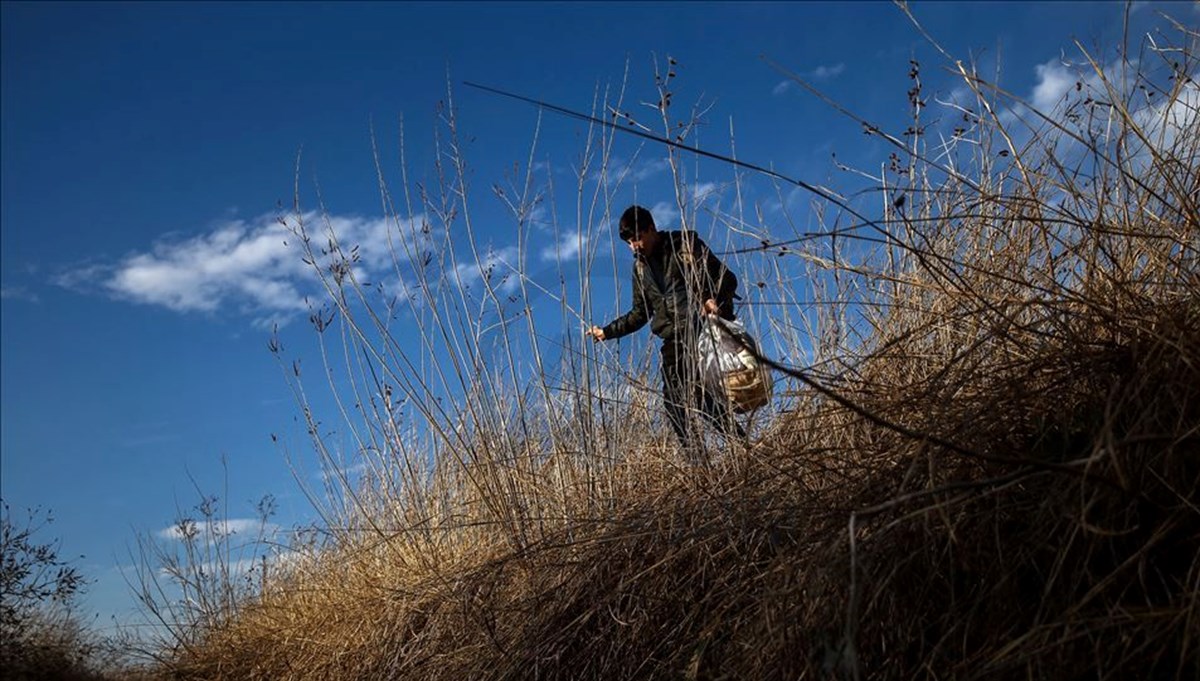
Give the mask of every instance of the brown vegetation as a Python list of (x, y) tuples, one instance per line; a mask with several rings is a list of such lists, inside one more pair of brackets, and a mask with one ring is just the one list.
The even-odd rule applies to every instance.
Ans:
[[(776, 365), (796, 381), (751, 447), (716, 452), (711, 466), (688, 468), (655, 425), (643, 391), (567, 352), (560, 366), (544, 367), (535, 332), (520, 346), (520, 320), (498, 337), (485, 335), (477, 309), (503, 308), (505, 298), (485, 276), (481, 303), (420, 280), (425, 301), (409, 308), (431, 350), (424, 364), (389, 343), (391, 311), (359, 306), (364, 289), (348, 266), (322, 269), (339, 322), (316, 316), (320, 338), (344, 349), (351, 387), (344, 413), (369, 469), (365, 485), (333, 485), (338, 508), (326, 510), (330, 540), (262, 582), (260, 593), (202, 629), (180, 630), (163, 668), (178, 678), (237, 679), (1025, 678), (1200, 678), (1200, 138), (1194, 32), (1180, 28), (1182, 52), (1150, 51), (1120, 82), (1094, 63), (1085, 88), (1043, 119), (968, 71), (961, 74), (973, 97), (952, 107), (963, 128), (937, 147), (920, 135), (894, 139), (894, 164), (879, 181), (886, 212), (874, 222), (790, 247), (789, 256), (804, 258), (822, 311), (811, 338), (795, 341), (813, 360), (805, 370)], [(473, 241), (460, 157), (450, 152), (443, 197), (421, 196), (421, 216)], [(524, 229), (534, 195), (526, 184), (510, 194), (518, 229)], [(466, 397), (461, 410), (440, 412), (438, 387), (460, 384)], [(607, 195), (587, 196), (581, 172), (580, 223), (606, 207)], [(396, 416), (401, 400), (426, 430), (412, 439)], [(599, 132), (584, 160), (604, 164), (612, 140)], [(919, 71), (914, 69), (914, 130), (923, 124)], [(353, 256), (333, 242), (312, 260)], [(336, 472), (338, 461), (313, 427), (317, 445)], [(1154, 90), (1153, 104), (1143, 104), (1129, 83)]]

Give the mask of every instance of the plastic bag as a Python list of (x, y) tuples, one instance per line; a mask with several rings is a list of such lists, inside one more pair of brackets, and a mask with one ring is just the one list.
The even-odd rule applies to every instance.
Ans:
[(757, 360), (758, 349), (755, 341), (740, 322), (721, 319), (715, 316), (705, 316), (697, 347), (701, 376), (706, 386), (714, 395), (726, 397), (736, 413), (744, 413), (763, 406), (770, 401), (773, 386), (769, 368)]

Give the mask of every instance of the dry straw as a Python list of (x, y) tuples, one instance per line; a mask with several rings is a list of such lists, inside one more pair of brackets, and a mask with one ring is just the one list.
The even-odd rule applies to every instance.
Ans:
[[(737, 255), (746, 286), (770, 277), (783, 305), (753, 308), (750, 317), (773, 341), (768, 357), (807, 357), (803, 365), (774, 364), (794, 380), (747, 447), (713, 441), (707, 466), (688, 466), (659, 422), (654, 379), (639, 356), (627, 364), (572, 337), (555, 346), (524, 307), (537, 294), (560, 300), (567, 329), (604, 312), (589, 309), (588, 281), (601, 267), (594, 248), (580, 251), (578, 271), (550, 290), (521, 254), (509, 263), (476, 240), (452, 100), (442, 113), (437, 192), (402, 179), (402, 199), (380, 188), (396, 229), (396, 262), (411, 295), (384, 303), (355, 273), (353, 252), (300, 210), (286, 220), (304, 241), (329, 293), (329, 307), (313, 314), (345, 423), (339, 443), (328, 442), (295, 381), (317, 448), (333, 473), (345, 467), (339, 451), (354, 452), (366, 471), (359, 483), (334, 473), (319, 500), (326, 537), (263, 577), (256, 594), (201, 625), (177, 625), (160, 667), (172, 677), (213, 679), (1052, 678), (1200, 678), (1200, 163), (1196, 31), (1176, 25), (1176, 44), (1148, 43), (1141, 54), (1104, 69), (1082, 49), (1080, 86), (1052, 112), (1036, 112), (953, 59), (970, 97), (942, 105), (961, 122), (939, 139), (914, 63), (911, 128), (896, 136), (863, 122), (895, 151), (873, 181), (879, 197), (875, 225), (847, 225), (819, 210), (821, 239), (769, 228), (740, 205), (713, 214), (714, 226), (762, 238), (762, 248)], [(610, 129), (592, 125), (578, 171), (574, 215), (552, 217), (552, 224), (593, 225), (602, 238), (621, 180)], [(524, 245), (543, 196), (529, 171), (498, 189)], [(793, 302), (779, 253), (801, 258), (808, 287)], [(625, 111), (622, 91), (597, 93), (595, 109), (603, 115)], [(694, 129), (675, 124), (665, 95), (658, 102), (665, 132), (686, 138)], [(399, 341), (401, 311), (424, 349), (414, 355)], [(444, 279), (464, 265), (483, 270), (470, 288)], [(692, 197), (681, 189), (678, 204), (686, 226), (700, 222)], [(676, 69), (670, 61), (655, 79), (661, 95), (670, 93)], [(673, 149), (669, 159), (682, 188), (686, 156)]]

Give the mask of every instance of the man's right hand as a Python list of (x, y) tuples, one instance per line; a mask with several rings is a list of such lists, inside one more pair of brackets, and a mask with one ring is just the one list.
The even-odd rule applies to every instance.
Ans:
[(585, 332), (585, 333), (591, 336), (594, 342), (599, 342), (605, 340), (605, 334), (603, 328), (597, 326), (593, 326)]

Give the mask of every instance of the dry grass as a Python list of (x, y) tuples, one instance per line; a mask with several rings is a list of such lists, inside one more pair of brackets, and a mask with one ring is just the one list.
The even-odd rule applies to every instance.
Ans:
[[(976, 98), (959, 108), (964, 130), (935, 145), (923, 136), (896, 138), (896, 162), (877, 181), (886, 211), (877, 221), (790, 249), (804, 262), (821, 310), (807, 339), (783, 338), (814, 359), (806, 371), (779, 365), (796, 383), (750, 448), (715, 453), (711, 466), (685, 467), (654, 417), (651, 377), (577, 344), (551, 364), (521, 306), (536, 286), (529, 277), (510, 290), (484, 276), (475, 297), (416, 272), (418, 296), (406, 303), (429, 354), (413, 357), (392, 341), (398, 327), (354, 278), (347, 246), (313, 247), (340, 320), (318, 329), (338, 367), (349, 440), (370, 469), (363, 484), (334, 484), (326, 513), (328, 540), (263, 583), (260, 594), (214, 625), (182, 632), (163, 669), (176, 678), (233, 679), (1015, 678), (1200, 678), (1200, 184), (1196, 33), (1180, 29), (1180, 51), (1149, 50), (1126, 81), (1157, 90), (1153, 105), (1136, 104), (1142, 90), (1099, 77), (1048, 120), (1024, 110), (1028, 128), (999, 112), (1022, 109), (973, 73), (962, 72)], [(442, 195), (410, 197), (397, 218), (399, 263), (428, 263), (421, 248), (453, 233), (485, 265), (491, 261), (474, 238), (451, 108), (447, 112)], [(612, 138), (594, 129), (580, 175), (576, 224), (606, 225), (611, 186), (589, 191), (586, 168), (606, 165)], [(536, 195), (527, 176), (506, 193), (523, 239)], [(344, 464), (317, 433), (315, 441), (333, 470)], [(435, 264), (454, 265), (450, 252), (430, 249)], [(486, 328), (498, 318), (514, 320), (497, 335)], [(594, 265), (583, 253), (580, 291)], [(563, 304), (563, 323), (576, 325), (573, 308)], [(466, 395), (453, 410), (446, 395)]]

